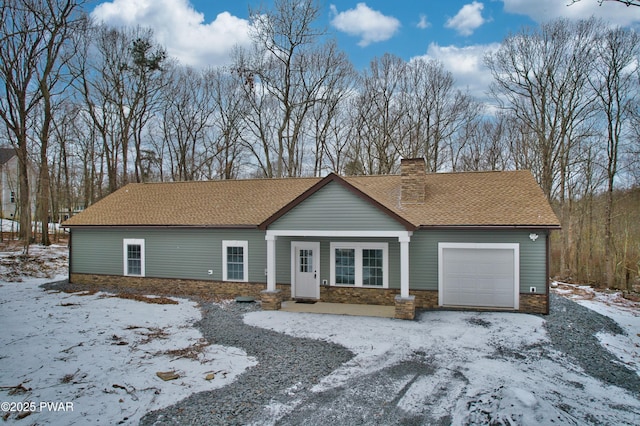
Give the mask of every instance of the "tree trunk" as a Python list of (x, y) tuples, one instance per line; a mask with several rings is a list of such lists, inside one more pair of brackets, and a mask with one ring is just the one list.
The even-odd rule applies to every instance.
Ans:
[(31, 209), (28, 168), (28, 163), (26, 141), (26, 133), (23, 133), (25, 141), (21, 141), (18, 147), (18, 164), (20, 207), (20, 223), (19, 238), (23, 241), (25, 253), (28, 253), (28, 247), (31, 241)]
[(605, 218), (605, 233), (604, 237), (605, 251), (605, 272), (606, 276), (605, 279), (608, 288), (616, 288), (616, 268), (615, 249), (613, 241), (612, 228), (613, 198), (613, 192), (612, 181), (611, 181), (606, 195)]
[(40, 185), (39, 192), (39, 219), (42, 225), (41, 236), (41, 244), (48, 247), (51, 243), (48, 230), (50, 203), (50, 181), (48, 163), (46, 155), (46, 150), (45, 148), (41, 154), (41, 163), (39, 181)]

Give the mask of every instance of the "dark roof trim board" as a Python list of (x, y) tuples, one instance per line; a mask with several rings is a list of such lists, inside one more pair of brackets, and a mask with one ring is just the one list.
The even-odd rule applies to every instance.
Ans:
[(258, 228), (265, 231), (269, 226), (300, 204), (315, 193), (330, 183), (335, 182), (381, 211), (402, 225), (406, 230), (413, 231), (417, 229), (416, 225), (408, 221), (382, 204), (372, 198), (349, 183), (344, 179), (338, 175), (332, 172), (293, 200), (278, 211), (259, 225)]
[(417, 229), (425, 229), (448, 230), (461, 230), (478, 229), (489, 230), (512, 229), (550, 230), (557, 229), (561, 229), (561, 225), (420, 225)]
[(237, 225), (183, 225), (185, 224), (177, 225), (168, 224), (156, 225), (134, 224), (126, 224), (122, 225), (118, 224), (100, 225), (91, 224), (87, 225), (68, 225), (62, 224), (63, 228), (101, 229), (116, 228), (123, 229), (121, 228), (134, 229), (151, 229), (155, 228), (160, 229), (164, 229), (168, 228), (175, 229), (258, 229), (258, 225), (245, 225), (241, 224)]

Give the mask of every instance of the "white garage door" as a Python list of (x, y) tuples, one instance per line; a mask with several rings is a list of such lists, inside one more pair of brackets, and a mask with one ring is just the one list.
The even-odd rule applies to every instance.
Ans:
[(519, 244), (486, 244), (464, 243), (439, 243), (439, 305), (444, 306), (463, 306), (509, 308), (519, 308)]

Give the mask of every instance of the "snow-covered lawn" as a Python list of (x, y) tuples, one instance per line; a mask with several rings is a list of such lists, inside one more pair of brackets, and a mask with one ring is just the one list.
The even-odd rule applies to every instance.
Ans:
[[(83, 293), (69, 294), (44, 290), (38, 285), (66, 277), (56, 276), (50, 279), (21, 277), (23, 282), (0, 282), (0, 400), (3, 404), (0, 417), (26, 424), (54, 424), (65, 425), (94, 423), (113, 424), (120, 422), (135, 424), (146, 412), (172, 404), (193, 393), (225, 386), (256, 362), (241, 349), (207, 344), (193, 324), (202, 317), (196, 303), (186, 300), (176, 300), (174, 304), (160, 304), (117, 298), (103, 293), (89, 294)], [(175, 372), (178, 379), (166, 381), (157, 376), (157, 372)], [(53, 253), (61, 248), (42, 249), (33, 246), (31, 252)], [(29, 412), (28, 419), (16, 420)]]
[[(481, 424), (491, 419), (498, 424), (570, 424), (583, 423), (640, 424), (640, 399), (625, 390), (604, 384), (586, 373), (559, 352), (543, 355), (549, 344), (542, 317), (514, 313), (426, 312), (416, 321), (294, 313), (275, 311), (258, 311), (245, 315), (245, 323), (292, 335), (336, 342), (352, 350), (357, 356), (320, 381), (313, 389), (314, 394), (369, 388), (372, 403), (393, 403), (406, 412), (421, 415), (448, 416), (453, 424)], [(196, 303), (177, 299), (178, 304), (159, 304), (116, 298), (106, 294), (68, 294), (43, 290), (39, 284), (63, 278), (65, 247), (33, 248), (29, 252), (50, 267), (49, 278), (19, 277), (7, 261), (0, 265), (0, 402), (14, 403), (35, 402), (34, 411), (24, 420), (18, 420), (15, 411), (4, 414), (10, 422), (34, 424), (136, 423), (148, 411), (169, 405), (193, 393), (224, 386), (257, 362), (240, 349), (207, 344), (193, 324), (201, 317)], [(614, 297), (594, 292), (595, 296), (578, 302), (614, 319), (627, 331), (628, 336), (600, 335), (601, 343), (640, 375), (640, 331), (638, 304), (616, 301)], [(425, 372), (384, 376), (386, 393), (368, 384), (369, 378), (419, 356), (432, 368)], [(304, 407), (309, 395), (283, 405), (274, 403), (267, 408), (266, 425)], [(155, 373), (174, 371), (180, 378), (163, 382)], [(332, 406), (317, 406), (319, 415), (333, 416)], [(53, 411), (55, 402), (74, 411)], [(0, 259), (11, 259), (12, 253), (0, 253)]]

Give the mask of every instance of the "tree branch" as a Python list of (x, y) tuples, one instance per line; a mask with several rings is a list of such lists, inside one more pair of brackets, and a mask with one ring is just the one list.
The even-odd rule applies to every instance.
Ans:
[[(605, 1), (622, 3), (623, 4), (627, 6), (627, 7), (632, 6), (640, 7), (640, 0), (598, 0), (599, 5), (602, 5)], [(583, 0), (571, 0), (571, 2), (567, 5), (570, 6)]]

